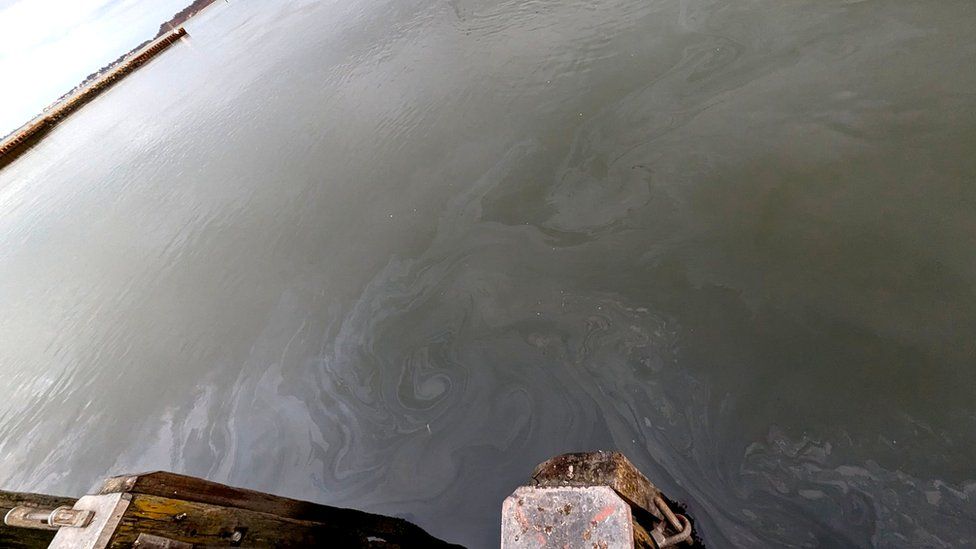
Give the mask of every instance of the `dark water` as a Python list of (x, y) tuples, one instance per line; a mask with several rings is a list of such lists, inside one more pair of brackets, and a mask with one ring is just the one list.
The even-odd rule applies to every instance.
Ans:
[(187, 27), (192, 37), (96, 100), (0, 175), (0, 480), (9, 488), (80, 494), (105, 475), (136, 470), (169, 469), (277, 493), (409, 517), (440, 537), (478, 547), (496, 545), (500, 502), (543, 458), (566, 451), (601, 448), (622, 450), (672, 497), (685, 501), (712, 547), (961, 547), (976, 542), (976, 3), (968, 1), (887, 1), (392, 0), (371, 2), (221, 2)]

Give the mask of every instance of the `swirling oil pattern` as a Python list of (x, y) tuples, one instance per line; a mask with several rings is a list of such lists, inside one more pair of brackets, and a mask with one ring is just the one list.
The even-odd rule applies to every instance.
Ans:
[(77, 113), (0, 174), (0, 480), (5, 488), (80, 495), (107, 474), (166, 469), (299, 498), (407, 517), (439, 537), (474, 547), (497, 546), (500, 503), (543, 459), (559, 453), (602, 448), (621, 450), (670, 496), (686, 503), (706, 544), (713, 547), (963, 547), (976, 545), (976, 37), (976, 5), (970, 0), (416, 0), (217, 2), (187, 25), (190, 36)]

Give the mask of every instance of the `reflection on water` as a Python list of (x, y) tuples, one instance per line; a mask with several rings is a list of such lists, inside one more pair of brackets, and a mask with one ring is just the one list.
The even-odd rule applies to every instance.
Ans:
[(113, 88), (0, 174), (0, 477), (8, 488), (79, 494), (108, 473), (167, 468), (275, 493), (406, 516), (439, 536), (475, 546), (496, 544), (499, 503), (539, 461), (559, 452), (598, 448), (619, 448), (696, 516), (705, 540), (716, 546), (962, 546), (976, 543), (974, 381), (976, 181), (975, 11), (970, 2), (794, 2), (420, 0), (389, 2), (220, 3), (187, 26), (192, 38)]

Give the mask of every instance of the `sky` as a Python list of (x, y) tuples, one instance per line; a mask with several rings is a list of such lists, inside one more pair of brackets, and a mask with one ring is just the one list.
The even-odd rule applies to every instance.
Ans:
[(156, 34), (160, 24), (189, 4), (192, 0), (0, 0), (0, 137), (29, 121), (45, 107), (78, 84), (87, 76)]

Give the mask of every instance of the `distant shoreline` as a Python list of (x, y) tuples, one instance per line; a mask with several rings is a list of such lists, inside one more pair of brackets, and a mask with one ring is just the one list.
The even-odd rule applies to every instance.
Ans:
[[(78, 95), (94, 82), (115, 69), (121, 64), (157, 40), (180, 27), (181, 25), (217, 0), (194, 0), (190, 5), (176, 13), (168, 20), (161, 24), (155, 36), (141, 43), (128, 51), (110, 63), (90, 74), (77, 85), (47, 106), (39, 113), (19, 127), (11, 131), (0, 139), (0, 148), (17, 138), (17, 136), (29, 131), (45, 118)], [(0, 168), (11, 160), (10, 153), (0, 153)], [(29, 148), (29, 144), (25, 143), (24, 148)]]
[(194, 0), (191, 4), (160, 25), (156, 35), (146, 40), (123, 54), (115, 60), (90, 74), (71, 90), (60, 97), (48, 107), (44, 109), (46, 111), (75, 93), (87, 84), (109, 71), (134, 53), (138, 51), (157, 39), (181, 26), (186, 21), (217, 0)]

